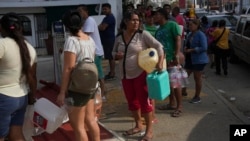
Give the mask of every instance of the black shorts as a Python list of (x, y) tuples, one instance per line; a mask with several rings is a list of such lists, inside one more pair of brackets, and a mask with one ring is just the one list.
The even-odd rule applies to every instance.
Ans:
[(81, 107), (86, 105), (87, 104), (89, 100), (94, 98), (95, 94), (80, 94), (72, 91), (68, 91), (68, 94), (66, 100), (68, 105), (77, 107)]
[(185, 67), (183, 67), (187, 70), (198, 71), (203, 71), (206, 65), (207, 64), (197, 64), (185, 63)]
[(113, 59), (112, 53), (114, 45), (114, 41), (112, 40), (108, 41), (106, 41), (102, 43), (103, 45), (104, 53), (104, 57), (105, 59), (109, 59), (109, 60)]

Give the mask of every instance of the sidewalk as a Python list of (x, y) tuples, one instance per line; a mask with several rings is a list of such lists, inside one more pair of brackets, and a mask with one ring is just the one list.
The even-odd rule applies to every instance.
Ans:
[[(198, 104), (190, 104), (189, 101), (194, 95), (194, 83), (193, 76), (189, 77), (190, 83), (187, 91), (189, 96), (183, 97), (183, 112), (181, 117), (174, 118), (169, 114), (173, 111), (166, 111), (156, 110), (156, 115), (159, 122), (156, 124), (154, 124), (154, 141), (229, 141), (229, 124), (246, 124), (250, 122), (229, 102), (219, 93), (214, 89), (212, 85), (208, 83), (204, 78), (203, 81), (203, 86), (201, 96), (202, 102)], [(106, 81), (107, 92), (107, 101), (103, 103), (103, 112), (104, 114), (103, 119), (99, 120), (109, 129), (115, 131), (118, 135), (122, 136), (122, 133), (127, 130), (134, 127), (135, 125), (131, 116), (130, 111), (127, 110), (127, 104), (124, 96), (122, 92), (121, 84), (119, 79), (113, 81)], [(135, 141), (139, 139), (144, 134), (137, 134), (133, 136), (125, 137), (123, 138), (127, 141)], [(168, 98), (164, 101), (156, 101), (156, 106), (159, 106), (168, 102)], [(107, 62), (104, 61), (104, 66), (105, 72), (108, 72), (107, 67)]]
[[(194, 86), (193, 75), (190, 78), (190, 83), (188, 87), (188, 96), (183, 98), (183, 112), (182, 117), (174, 118), (170, 115), (171, 111), (161, 111), (156, 109), (156, 115), (159, 122), (156, 124), (154, 124), (154, 136), (153, 141), (229, 141), (229, 124), (249, 124), (249, 120), (246, 120), (242, 115), (231, 103), (226, 100), (213, 88), (212, 84), (210, 84), (203, 78), (203, 85), (202, 92), (201, 96), (202, 102), (198, 104), (190, 104), (189, 101), (193, 96), (194, 92)], [(119, 79), (114, 80), (106, 82), (107, 94), (107, 101), (103, 103), (103, 109), (102, 111), (103, 115), (100, 120), (101, 124), (113, 134), (120, 137), (114, 140), (118, 141), (122, 140), (131, 141), (135, 141), (139, 139), (143, 134), (137, 134), (133, 136), (126, 137), (122, 136), (123, 132), (135, 126), (130, 111), (127, 110), (127, 105), (126, 100), (122, 92), (121, 84)], [(52, 57), (38, 57), (38, 79), (42, 78), (49, 81), (53, 81), (53, 64)], [(108, 65), (107, 61), (103, 61), (103, 64), (105, 75), (108, 71)], [(168, 99), (165, 101), (156, 101), (156, 105), (167, 104)], [(118, 69), (117, 72), (118, 75)]]

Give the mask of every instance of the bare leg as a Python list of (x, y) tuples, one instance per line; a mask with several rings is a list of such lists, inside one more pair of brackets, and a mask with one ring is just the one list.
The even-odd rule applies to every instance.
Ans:
[(72, 107), (74, 106), (70, 107), (70, 112), (68, 113), (69, 115), (69, 121), (74, 131), (75, 137), (75, 141), (88, 141), (88, 137), (86, 131), (84, 123), (85, 117), (85, 112), (86, 108), (85, 106), (81, 107)]
[(151, 138), (153, 137), (153, 127), (152, 123), (153, 117), (152, 112), (148, 112), (150, 113), (145, 113), (144, 116), (146, 123), (146, 131), (144, 136)]
[(195, 85), (195, 95), (196, 97), (200, 97), (201, 90), (202, 86), (202, 72), (198, 71), (194, 71), (194, 75)]
[(152, 122), (156, 122), (157, 118), (156, 120), (155, 109), (155, 100), (152, 100), (153, 111), (152, 112)]
[(90, 136), (91, 140), (92, 141), (100, 141), (100, 131), (97, 121), (95, 119), (95, 112), (94, 103), (94, 99), (93, 99), (89, 100), (89, 101), (86, 106), (86, 112), (85, 123), (89, 130), (89, 132), (88, 132)]
[(110, 70), (110, 76), (115, 76), (115, 60), (111, 59), (109, 60)]
[[(134, 118), (135, 122), (136, 123), (135, 128), (143, 129), (143, 125), (141, 119), (141, 111), (139, 110), (135, 111), (132, 111), (132, 114)], [(152, 120), (151, 119), (151, 121), (152, 121)]]
[(174, 91), (175, 96), (177, 104), (176, 110), (180, 110), (181, 112), (182, 108), (182, 105), (183, 107), (182, 102), (182, 89), (180, 86), (179, 88), (175, 88)]
[(0, 138), (0, 141), (4, 141), (4, 138)]
[(12, 126), (10, 127), (9, 136), (8, 136), (10, 141), (25, 141), (24, 134), (23, 136), (22, 130), (22, 126)]
[(174, 93), (174, 89), (172, 87), (171, 90), (169, 98), (169, 103), (170, 107), (175, 107), (176, 105), (176, 103)]

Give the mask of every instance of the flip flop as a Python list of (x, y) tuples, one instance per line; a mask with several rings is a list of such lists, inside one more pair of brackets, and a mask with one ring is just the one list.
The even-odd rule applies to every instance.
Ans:
[(163, 105), (157, 108), (159, 110), (174, 110), (175, 108), (170, 106), (169, 104), (165, 104), (167, 105)]
[(152, 141), (153, 137), (149, 138), (151, 137), (146, 136), (142, 137), (139, 141)]
[(182, 111), (180, 110), (176, 110), (170, 115), (173, 117), (180, 117), (182, 113)]
[(142, 132), (143, 130), (139, 128), (135, 127), (135, 128), (130, 129), (124, 132), (123, 134), (124, 136), (128, 136), (136, 134)]

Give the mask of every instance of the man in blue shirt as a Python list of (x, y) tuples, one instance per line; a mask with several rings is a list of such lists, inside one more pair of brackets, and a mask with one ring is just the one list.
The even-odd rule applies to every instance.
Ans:
[(110, 60), (109, 61), (110, 71), (105, 77), (105, 80), (111, 80), (115, 79), (115, 60), (113, 59), (112, 52), (115, 40), (115, 27), (116, 21), (114, 16), (111, 12), (111, 5), (107, 3), (106, 3), (102, 5), (102, 11), (106, 16), (103, 20), (101, 24), (98, 26), (100, 33), (100, 35), (104, 51), (105, 60), (106, 59)]

